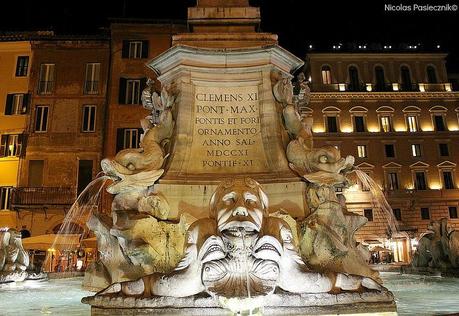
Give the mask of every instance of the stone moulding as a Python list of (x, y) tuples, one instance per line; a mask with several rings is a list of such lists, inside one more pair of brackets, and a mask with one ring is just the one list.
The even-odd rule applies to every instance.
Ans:
[[(346, 293), (334, 294), (327, 293), (313, 294), (294, 294), (280, 291), (266, 297), (263, 315), (276, 315), (280, 314), (297, 315), (350, 314), (377, 313), (381, 315), (397, 315), (393, 295), (389, 291), (383, 292)], [(181, 298), (167, 297), (140, 298), (128, 297), (86, 297), (81, 301), (91, 305), (91, 315), (143, 315), (157, 313), (171, 315), (219, 315), (229, 313), (220, 307), (218, 302), (210, 296), (202, 295)]]

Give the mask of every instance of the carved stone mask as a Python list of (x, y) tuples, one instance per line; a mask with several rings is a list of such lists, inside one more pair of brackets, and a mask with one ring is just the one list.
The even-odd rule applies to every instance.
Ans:
[(257, 181), (250, 178), (238, 178), (225, 181), (218, 187), (211, 200), (211, 217), (216, 219), (218, 232), (221, 236), (231, 240), (237, 238), (241, 238), (242, 233), (248, 237), (252, 237), (259, 236), (263, 223), (263, 218), (266, 214), (267, 210), (267, 198)]

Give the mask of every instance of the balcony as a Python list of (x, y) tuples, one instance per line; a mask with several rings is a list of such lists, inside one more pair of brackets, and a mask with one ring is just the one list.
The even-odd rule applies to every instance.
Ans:
[(38, 94), (41, 95), (48, 95), (53, 93), (54, 89), (54, 81), (39, 81), (38, 88)]
[(424, 92), (439, 92), (446, 91), (451, 92), (452, 90), (451, 83), (438, 83), (432, 84), (434, 83), (419, 83), (419, 91)]
[(76, 189), (71, 187), (18, 187), (13, 189), (11, 195), (11, 209), (22, 209), (33, 208), (65, 206), (69, 206), (73, 204), (76, 199)]
[(84, 88), (84, 93), (87, 94), (98, 94), (99, 92), (99, 81), (85, 81)]

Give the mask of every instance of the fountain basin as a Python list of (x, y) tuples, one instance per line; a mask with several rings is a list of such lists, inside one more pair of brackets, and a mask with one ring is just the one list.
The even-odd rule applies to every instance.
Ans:
[[(263, 315), (277, 315), (281, 314), (294, 315), (310, 315), (356, 314), (360, 315), (374, 313), (381, 315), (397, 315), (393, 294), (389, 291), (379, 292), (347, 293), (333, 294), (328, 293), (312, 294), (294, 294), (280, 291), (265, 297)], [(81, 302), (91, 305), (91, 315), (143, 315), (152, 314), (183, 315), (229, 315), (230, 311), (222, 309), (217, 301), (207, 295), (196, 295), (182, 298), (166, 297), (141, 298), (127, 297), (104, 297), (98, 296), (84, 297)]]

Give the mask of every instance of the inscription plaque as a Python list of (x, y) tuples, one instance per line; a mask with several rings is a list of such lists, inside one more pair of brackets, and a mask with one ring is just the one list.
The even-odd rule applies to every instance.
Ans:
[(267, 165), (261, 136), (259, 91), (257, 85), (252, 84), (247, 86), (236, 86), (232, 87), (222, 86), (204, 86), (196, 85), (194, 91), (193, 120), (193, 139), (191, 147), (191, 156), (189, 170), (193, 172), (216, 173), (234, 173), (261, 172), (265, 171)]

